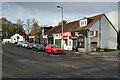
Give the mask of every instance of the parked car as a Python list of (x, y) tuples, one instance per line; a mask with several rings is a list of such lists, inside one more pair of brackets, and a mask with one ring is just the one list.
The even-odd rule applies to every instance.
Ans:
[(27, 47), (28, 43), (29, 42), (25, 41), (22, 43), (22, 47)]
[(39, 44), (35, 47), (37, 47), (37, 51), (41, 51), (39, 52), (43, 51), (44, 52), (45, 51), (45, 47), (41, 44)]
[(17, 44), (18, 47), (22, 47), (22, 45), (23, 41), (19, 41)]
[(35, 43), (28, 43), (27, 48), (28, 49), (32, 49), (32, 45)]
[(45, 47), (41, 44), (33, 44), (32, 49), (34, 51), (41, 51), (39, 52), (44, 51), (45, 51)]
[(37, 44), (33, 44), (32, 46), (32, 50), (35, 51), (37, 50)]
[(55, 54), (59, 53), (63, 53), (63, 50), (59, 47), (58, 46), (53, 44), (50, 44), (45, 47), (45, 51), (48, 53), (55, 53)]

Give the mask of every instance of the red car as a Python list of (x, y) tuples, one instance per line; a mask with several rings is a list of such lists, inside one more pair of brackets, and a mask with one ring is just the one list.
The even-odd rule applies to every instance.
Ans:
[(29, 43), (27, 46), (28, 49), (32, 49), (32, 47), (33, 43)]
[(58, 46), (53, 44), (50, 44), (45, 47), (45, 51), (48, 53), (63, 53), (63, 50), (59, 47)]

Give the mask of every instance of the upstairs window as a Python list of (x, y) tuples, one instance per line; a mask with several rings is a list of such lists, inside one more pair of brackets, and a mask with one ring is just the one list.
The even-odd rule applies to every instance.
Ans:
[(80, 27), (87, 26), (87, 19), (82, 19), (84, 20), (80, 20)]

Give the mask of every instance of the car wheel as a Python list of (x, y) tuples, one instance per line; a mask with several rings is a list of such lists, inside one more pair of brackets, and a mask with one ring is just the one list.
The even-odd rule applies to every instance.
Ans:
[(41, 52), (41, 49), (38, 49), (38, 52)]
[(54, 54), (54, 51), (52, 49), (51, 54)]

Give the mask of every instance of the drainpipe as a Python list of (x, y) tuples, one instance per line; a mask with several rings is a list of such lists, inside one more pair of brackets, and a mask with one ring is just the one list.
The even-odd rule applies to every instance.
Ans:
[(99, 19), (99, 48), (101, 48), (101, 19)]
[(88, 37), (89, 39), (88, 33), (89, 35), (89, 30), (87, 28), (86, 32), (85, 41), (85, 45), (86, 51), (84, 52), (89, 53), (89, 48), (88, 50), (89, 46), (88, 39), (89, 41)]

